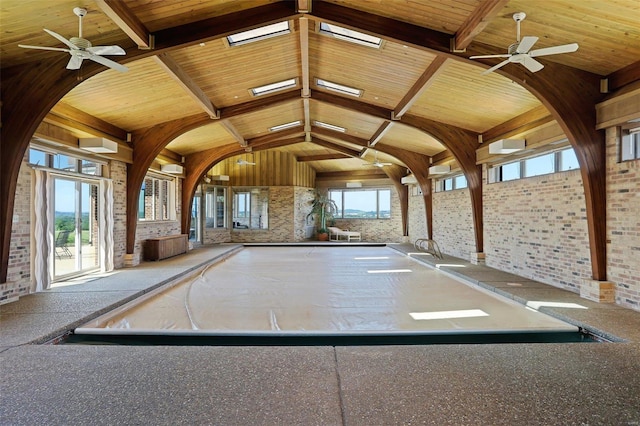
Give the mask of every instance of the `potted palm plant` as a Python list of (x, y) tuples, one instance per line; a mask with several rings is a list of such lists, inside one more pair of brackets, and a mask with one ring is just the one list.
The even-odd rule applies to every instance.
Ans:
[(311, 210), (307, 217), (307, 221), (311, 218), (319, 217), (319, 227), (317, 230), (318, 239), (322, 241), (327, 241), (329, 238), (327, 227), (327, 221), (332, 219), (337, 214), (338, 210), (336, 203), (326, 195), (317, 191), (314, 199), (311, 203)]

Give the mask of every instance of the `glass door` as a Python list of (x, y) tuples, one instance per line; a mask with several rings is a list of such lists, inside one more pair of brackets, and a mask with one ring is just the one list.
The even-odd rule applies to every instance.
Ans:
[(98, 204), (98, 184), (83, 180), (66, 177), (55, 177), (54, 182), (54, 214), (53, 233), (55, 242), (53, 251), (54, 261), (54, 280), (71, 275), (75, 275), (100, 268), (99, 245), (99, 227), (98, 215), (100, 211)]
[(201, 190), (202, 189), (198, 188), (193, 198), (192, 203), (192, 211), (191, 216), (190, 227), (189, 240), (193, 242), (202, 243), (202, 216), (201, 207), (202, 199)]

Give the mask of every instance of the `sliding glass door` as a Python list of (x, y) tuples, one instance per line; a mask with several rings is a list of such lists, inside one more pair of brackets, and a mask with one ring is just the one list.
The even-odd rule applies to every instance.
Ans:
[(102, 210), (98, 204), (99, 184), (88, 180), (57, 176), (54, 180), (54, 221), (51, 225), (54, 239), (54, 280), (59, 278), (82, 273), (100, 268), (99, 243), (99, 220), (98, 216)]

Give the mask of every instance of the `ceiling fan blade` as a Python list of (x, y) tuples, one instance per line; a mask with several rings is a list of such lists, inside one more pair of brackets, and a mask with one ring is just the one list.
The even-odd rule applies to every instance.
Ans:
[(92, 55), (87, 59), (93, 60), (93, 61), (101, 64), (121, 72), (127, 72), (128, 68), (116, 62), (98, 55)]
[(507, 59), (494, 66), (483, 72), (482, 75), (486, 75), (496, 70), (509, 63), (510, 61), (511, 60)]
[(55, 32), (47, 29), (44, 29), (45, 33), (46, 32), (66, 45), (72, 50), (77, 50), (79, 49), (68, 40), (62, 36)]
[(529, 52), (529, 51), (538, 40), (538, 37), (532, 36), (526, 36), (524, 37), (523, 37), (518, 46), (515, 53), (516, 53), (520, 54)]
[(469, 59), (478, 59), (497, 58), (506, 58), (512, 55), (508, 54), (497, 54), (495, 55), (486, 55), (470, 56)]
[(551, 47), (547, 48), (537, 49), (530, 52), (530, 56), (533, 57), (552, 55), (556, 54), (569, 53), (577, 51), (579, 46), (576, 42), (569, 44)]
[(87, 48), (86, 50), (91, 53), (98, 55), (125, 55), (126, 53), (124, 49), (119, 46), (115, 45), (111, 45), (109, 46), (95, 46)]
[(69, 49), (59, 48), (47, 47), (39, 46), (25, 45), (19, 44), (18, 46), (22, 48), (35, 49), (53, 51), (60, 51), (69, 53), (70, 51)]
[(521, 63), (531, 72), (536, 72), (542, 70), (545, 66), (536, 60), (526, 55), (524, 59)]
[(83, 59), (82, 57), (75, 55), (72, 54), (70, 59), (66, 67), (67, 69), (71, 70), (75, 70), (80, 69)]

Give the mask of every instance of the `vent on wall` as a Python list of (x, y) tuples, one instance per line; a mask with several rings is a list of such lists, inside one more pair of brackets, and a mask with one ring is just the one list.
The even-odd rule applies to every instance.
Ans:
[(525, 139), (503, 139), (492, 143), (489, 146), (489, 154), (508, 154), (523, 150), (525, 147)]
[(431, 166), (429, 169), (429, 174), (444, 174), (450, 172), (450, 165), (437, 165), (435, 166)]
[(118, 146), (117, 142), (113, 141), (103, 138), (79, 138), (79, 148), (88, 151), (96, 153), (118, 153)]
[(161, 166), (161, 170), (166, 173), (177, 174), (182, 174), (183, 172), (183, 168), (181, 165), (175, 164), (165, 164)]

